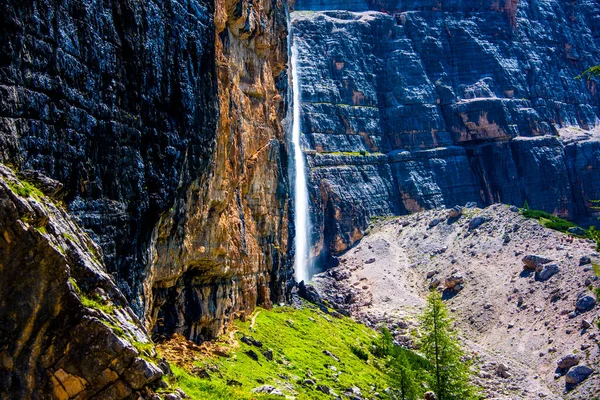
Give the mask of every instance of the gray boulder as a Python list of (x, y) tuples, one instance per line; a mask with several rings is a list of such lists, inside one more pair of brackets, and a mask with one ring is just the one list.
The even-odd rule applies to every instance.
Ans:
[(554, 275), (559, 272), (559, 267), (555, 264), (545, 264), (541, 269), (536, 271), (535, 276), (536, 280), (541, 281), (545, 281), (549, 279)]
[(576, 305), (576, 309), (582, 311), (586, 311), (590, 310), (594, 307), (596, 303), (596, 299), (591, 295), (586, 295), (582, 296), (577, 300)]
[(478, 217), (474, 217), (469, 223), (469, 229), (472, 230), (477, 228), (486, 222), (486, 218), (479, 216)]
[(565, 377), (565, 381), (567, 384), (576, 385), (580, 383), (586, 379), (591, 375), (593, 371), (590, 367), (583, 365), (579, 365), (574, 367), (569, 370)]
[(283, 397), (284, 395), (282, 391), (281, 390), (270, 385), (264, 385), (259, 387), (258, 387), (251, 390), (252, 393), (265, 394), (267, 394), (275, 396), (279, 396)]
[(530, 254), (523, 257), (522, 261), (524, 264), (524, 269), (535, 270), (541, 269), (543, 265), (547, 264), (553, 261), (553, 260), (546, 257), (534, 254)]
[(557, 361), (557, 368), (562, 369), (568, 369), (575, 365), (579, 364), (581, 357), (578, 355), (573, 354), (569, 354), (565, 356), (564, 356)]

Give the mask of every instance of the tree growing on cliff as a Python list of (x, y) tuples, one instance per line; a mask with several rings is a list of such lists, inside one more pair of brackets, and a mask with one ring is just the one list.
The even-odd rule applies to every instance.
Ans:
[(456, 333), (452, 326), (453, 322), (446, 308), (438, 291), (432, 291), (427, 300), (427, 306), (420, 317), (422, 333), (423, 335), (419, 343), (421, 353), (430, 361), (432, 370), (430, 382), (430, 386), (437, 395), (438, 400), (459, 400), (475, 399), (477, 394), (475, 387), (470, 384), (471, 364), (466, 360), (465, 353), (461, 346)]
[(596, 65), (591, 67), (584, 71), (581, 75), (577, 76), (576, 75), (576, 79), (580, 79), (582, 78), (589, 81), (591, 79), (596, 77), (600, 77), (600, 65)]
[(392, 394), (392, 398), (400, 400), (412, 400), (417, 398), (419, 391), (418, 385), (416, 379), (416, 375), (409, 362), (404, 351), (399, 349), (394, 351), (389, 363), (391, 371), (390, 375), (393, 386)]

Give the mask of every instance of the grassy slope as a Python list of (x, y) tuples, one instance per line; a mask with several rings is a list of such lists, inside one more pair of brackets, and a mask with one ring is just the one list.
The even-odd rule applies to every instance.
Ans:
[[(362, 361), (352, 352), (350, 346), (359, 346), (366, 350), (378, 334), (374, 331), (347, 318), (337, 319), (309, 306), (302, 309), (279, 307), (269, 311), (258, 308), (254, 328), (250, 329), (251, 321), (237, 322), (235, 336), (239, 343), (239, 348), (231, 348), (229, 358), (208, 357), (195, 364), (200, 367), (218, 366), (218, 371), (210, 372), (210, 379), (196, 377), (181, 367), (173, 366), (178, 386), (194, 399), (227, 399), (282, 398), (270, 396), (251, 394), (251, 389), (263, 385), (271, 385), (280, 389), (287, 395), (294, 395), (298, 399), (320, 399), (331, 397), (315, 389), (317, 385), (326, 385), (341, 395), (347, 387), (358, 386), (366, 398), (373, 398), (371, 386), (381, 393), (388, 386), (388, 377), (378, 368), (382, 362), (369, 354), (368, 362)], [(264, 343), (262, 348), (247, 345), (239, 341), (244, 334)], [(261, 352), (271, 348), (274, 354), (273, 361), (268, 361)], [(324, 354), (322, 350), (328, 350), (340, 358), (340, 363)], [(259, 358), (256, 362), (246, 354), (249, 349), (258, 353)], [(315, 385), (303, 385), (298, 381), (306, 379), (315, 380)], [(240, 386), (227, 385), (228, 379), (240, 382)], [(334, 366), (339, 376), (327, 366)]]

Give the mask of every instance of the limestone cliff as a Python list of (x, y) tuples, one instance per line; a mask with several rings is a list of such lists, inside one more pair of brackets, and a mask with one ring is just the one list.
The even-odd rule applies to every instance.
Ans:
[(37, 0), (31, 2), (9, 1), (1, 5), (0, 70), (0, 162), (13, 165), (17, 170), (38, 170), (61, 183), (66, 209), (101, 247), (105, 265), (137, 315), (150, 331), (163, 336), (177, 331), (198, 342), (215, 336), (236, 313), (245, 314), (258, 304), (267, 305), (284, 297), (291, 267), (287, 258), (288, 213), (287, 160), (282, 122), (286, 114), (287, 71), (287, 1), (176, 0), (139, 2), (126, 0), (53, 2)]
[[(144, 397), (149, 398), (152, 393), (151, 386), (156, 385), (164, 372), (157, 365), (156, 353), (148, 335), (109, 275), (102, 261), (102, 251), (55, 200), (46, 195), (55, 193), (59, 183), (29, 171), (24, 181), (0, 163), (0, 399), (85, 399), (89, 398), (109, 400)], [(27, 181), (32, 178), (42, 183), (43, 193)]]
[(474, 202), (482, 206), (497, 202), (524, 204), (575, 219), (588, 217), (592, 211), (590, 200), (600, 198), (600, 141), (598, 133), (600, 100), (595, 83), (574, 79), (586, 68), (600, 62), (600, 10), (597, 2), (527, 1), (370, 1), (296, 0), (292, 27), (299, 50), (299, 65), (305, 146), (311, 171), (315, 253), (338, 254), (360, 238), (369, 223), (369, 218)]
[(171, 211), (164, 215), (154, 233), (151, 251), (151, 274), (148, 280), (148, 297), (151, 289), (154, 304), (147, 308), (149, 320), (159, 334), (180, 333), (193, 340), (200, 341), (215, 337), (235, 315), (244, 316), (257, 305), (269, 306), (273, 300), (281, 301), (287, 292), (287, 285), (291, 280), (291, 267), (288, 260), (288, 206), (287, 155), (282, 122), (286, 116), (287, 70), (287, 3), (283, 1), (228, 1), (217, 1), (215, 14), (218, 91), (220, 109), (215, 150), (211, 157), (206, 174), (193, 181)]

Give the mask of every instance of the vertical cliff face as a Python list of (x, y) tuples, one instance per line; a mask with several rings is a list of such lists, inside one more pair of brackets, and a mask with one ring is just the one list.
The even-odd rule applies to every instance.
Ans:
[(176, 0), (166, 1), (67, 1), (58, 3), (42, 0), (29, 2), (7, 1), (1, 7), (0, 23), (4, 26), (0, 46), (4, 56), (0, 62), (0, 162), (21, 170), (37, 170), (63, 184), (62, 193), (67, 210), (102, 248), (107, 269), (148, 329), (158, 334), (182, 333), (197, 342), (214, 336), (233, 315), (246, 313), (258, 304), (267, 305), (284, 297), (292, 268), (287, 258), (288, 208), (287, 160), (282, 123), (286, 116), (285, 96), (287, 92), (287, 1)]
[(151, 233), (161, 213), (169, 210), (182, 188), (206, 172), (209, 159), (213, 152), (218, 114), (214, 42), (213, 6), (211, 1), (113, 1), (70, 1), (58, 3), (46, 1), (9, 1), (3, 3), (0, 18), (4, 27), (0, 45), (4, 56), (0, 62), (0, 162), (15, 164), (18, 168), (40, 170), (63, 184), (69, 210), (103, 248), (107, 266), (139, 314), (144, 309), (145, 300), (141, 296), (141, 284), (148, 272), (146, 252)]
[(590, 200), (600, 197), (597, 169), (600, 162), (600, 142), (597, 127), (600, 123), (600, 99), (594, 83), (575, 79), (584, 69), (600, 61), (600, 10), (596, 2), (522, 1), (479, 2), (463, 1), (422, 2), (406, 1), (356, 1), (345, 3), (322, 0), (297, 0), (293, 17), (294, 32), (300, 53), (299, 62), (305, 142), (311, 170), (317, 254), (339, 253), (360, 238), (372, 217), (475, 202), (481, 206), (496, 202), (522, 205), (526, 200), (530, 206), (572, 218), (586, 217), (592, 212)]
[(194, 181), (172, 210), (162, 218), (153, 238), (151, 277), (148, 282), (148, 294), (152, 294), (154, 304), (148, 308), (148, 317), (159, 334), (177, 332), (197, 341), (215, 337), (234, 315), (244, 315), (259, 304), (267, 306), (284, 298), (291, 278), (291, 270), (288, 258), (288, 206), (287, 155), (282, 124), (287, 111), (284, 99), (287, 92), (287, 3), (283, 1), (244, 1), (218, 0), (215, 11), (217, 72), (220, 107), (216, 146), (206, 175)]
[(26, 178), (34, 178), (44, 193), (0, 163), (0, 322), (0, 399), (102, 399), (151, 398), (151, 387), (156, 385), (165, 371), (161, 370), (149, 336), (108, 274), (102, 261), (102, 251), (51, 196), (60, 187), (59, 183), (36, 174), (27, 174)]

